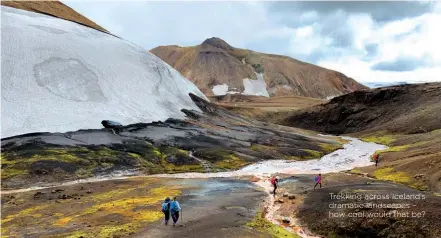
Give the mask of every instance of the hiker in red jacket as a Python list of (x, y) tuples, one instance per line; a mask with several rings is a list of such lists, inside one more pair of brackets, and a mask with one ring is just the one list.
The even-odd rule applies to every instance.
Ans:
[(277, 184), (279, 180), (279, 177), (278, 176), (276, 177), (273, 176), (270, 181), (274, 188), (273, 193), (274, 198), (276, 194)]
[(320, 184), (320, 189), (322, 186), (322, 181), (321, 183), (322, 179), (321, 174), (317, 175), (319, 176), (315, 176), (315, 180), (316, 184), (315, 183), (314, 190), (318, 184), (319, 186)]
[(379, 159), (379, 155), (376, 153), (374, 153), (372, 157), (375, 163), (376, 168), (377, 167)]

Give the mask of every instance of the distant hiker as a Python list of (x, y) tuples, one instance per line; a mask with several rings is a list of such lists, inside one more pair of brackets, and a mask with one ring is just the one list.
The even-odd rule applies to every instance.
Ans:
[(374, 153), (372, 157), (373, 161), (374, 159), (375, 165), (377, 167), (379, 159), (379, 155), (376, 153)]
[(318, 184), (319, 186), (320, 184), (320, 188), (322, 188), (322, 179), (321, 174), (318, 174), (318, 176), (315, 176), (314, 181), (315, 179), (316, 185), (315, 183), (314, 190)]
[(104, 128), (109, 129), (114, 134), (119, 134), (122, 130), (122, 124), (118, 122), (108, 120), (104, 120), (100, 123), (102, 124)]
[(165, 225), (167, 225), (170, 217), (170, 206), (171, 206), (170, 202), (170, 198), (168, 197), (167, 197), (162, 205), (162, 212), (164, 213), (165, 219)]
[(276, 177), (273, 176), (270, 181), (273, 186), (274, 190), (273, 188), (273, 195), (275, 198), (276, 193), (277, 185), (279, 181), (279, 177), (278, 176)]
[(179, 218), (179, 211), (181, 211), (181, 207), (179, 205), (178, 200), (177, 202), (176, 197), (174, 197), (172, 202), (170, 204), (170, 210), (173, 221), (173, 226), (175, 226)]

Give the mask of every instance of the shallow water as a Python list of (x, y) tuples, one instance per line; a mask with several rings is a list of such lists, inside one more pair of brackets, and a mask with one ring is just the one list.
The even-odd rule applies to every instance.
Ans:
[(254, 175), (268, 176), (275, 173), (284, 174), (309, 174), (338, 172), (352, 169), (358, 167), (368, 166), (373, 164), (370, 159), (370, 157), (375, 151), (388, 148), (386, 146), (362, 141), (358, 139), (347, 137), (341, 137), (344, 139), (349, 141), (343, 148), (326, 155), (319, 159), (303, 161), (269, 160), (253, 164), (236, 171), (227, 172), (205, 173), (191, 173), (169, 174), (151, 175), (154, 177), (185, 178), (203, 178), (226, 177), (234, 177)]
[[(375, 151), (388, 148), (386, 146), (373, 143), (364, 142), (358, 139), (347, 137), (341, 137), (350, 142), (345, 144), (344, 148), (333, 152), (318, 159), (303, 161), (269, 160), (249, 165), (239, 170), (227, 172), (199, 173), (160, 174), (144, 176), (139, 177), (153, 177), (176, 178), (231, 178), (245, 176), (262, 176), (267, 177), (274, 173), (285, 174), (308, 174), (327, 173), (343, 171), (358, 167), (368, 166), (374, 163), (370, 161), (370, 157)], [(121, 171), (110, 175), (106, 175), (90, 178), (43, 186), (36, 186), (30, 188), (6, 191), (2, 191), (2, 194), (31, 191), (51, 187), (71, 185), (82, 183), (121, 179), (132, 177), (137, 173), (134, 171)]]

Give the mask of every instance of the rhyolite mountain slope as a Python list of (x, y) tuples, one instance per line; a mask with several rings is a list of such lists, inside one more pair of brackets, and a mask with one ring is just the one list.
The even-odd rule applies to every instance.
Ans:
[(61, 2), (57, 0), (53, 0), (49, 1), (1, 1), (1, 5), (29, 11), (44, 14), (71, 21), (93, 28), (100, 31), (107, 32), (108, 31), (94, 22), (80, 14), (71, 8), (67, 6)]
[(2, 22), (1, 62), (2, 66), (1, 77), (1, 116), (1, 136), (5, 137), (34, 132), (63, 132), (82, 129), (102, 128), (101, 120), (113, 120), (125, 124), (163, 120), (170, 118), (184, 118), (181, 109), (199, 109), (187, 94), (192, 93), (205, 98), (196, 86), (159, 58), (130, 42), (100, 31), (69, 21), (38, 13), (1, 6)]
[[(198, 86), (201, 91), (208, 96), (225, 94), (229, 92), (263, 96), (283, 96), (292, 95), (319, 98), (325, 98), (343, 94), (357, 90), (368, 88), (341, 73), (297, 60), (284, 56), (260, 53), (249, 50), (236, 48), (230, 45), (221, 39), (213, 37), (205, 40), (202, 44), (191, 47), (181, 47), (174, 45), (156, 47), (150, 51), (179, 71), (187, 78)], [(266, 85), (262, 85), (259, 81), (261, 72)]]

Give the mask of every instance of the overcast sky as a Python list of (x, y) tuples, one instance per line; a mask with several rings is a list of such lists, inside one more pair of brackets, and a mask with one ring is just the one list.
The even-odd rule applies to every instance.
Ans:
[(405, 81), (409, 82), (430, 81), (441, 81), (441, 16), (441, 2), (264, 2), (154, 2), (132, 1), (62, 1), (66, 4), (111, 32), (143, 47), (148, 50), (161, 45), (171, 45), (190, 46), (199, 44), (209, 37), (220, 37), (234, 47), (245, 48), (260, 52), (285, 55), (339, 71), (361, 82)]

